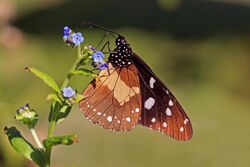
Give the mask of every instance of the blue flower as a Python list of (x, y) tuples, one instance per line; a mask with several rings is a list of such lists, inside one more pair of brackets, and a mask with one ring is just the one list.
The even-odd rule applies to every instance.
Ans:
[(67, 26), (64, 27), (63, 39), (65, 40), (69, 38), (70, 37), (71, 29)]
[(92, 54), (92, 58), (95, 63), (101, 63), (105, 60), (103, 60), (105, 56), (101, 51), (97, 51)]
[(76, 45), (74, 46), (79, 46), (84, 40), (84, 38), (80, 32), (76, 33), (73, 33), (72, 36), (72, 42)]
[(103, 63), (98, 66), (97, 67), (98, 70), (104, 70), (108, 68), (108, 64), (105, 62)]
[(74, 96), (75, 94), (75, 90), (72, 90), (74, 89), (70, 87), (66, 87), (64, 88), (63, 89), (63, 96), (67, 98), (70, 98)]

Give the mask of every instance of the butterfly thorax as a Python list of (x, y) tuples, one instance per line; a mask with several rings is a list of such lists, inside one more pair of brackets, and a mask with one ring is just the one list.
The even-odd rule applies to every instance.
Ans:
[(127, 42), (124, 37), (123, 37), (119, 35), (117, 39), (116, 40), (116, 47), (111, 53), (108, 59), (108, 60), (114, 67), (118, 66), (121, 67), (125, 66), (129, 66), (132, 62), (131, 58), (133, 53)]

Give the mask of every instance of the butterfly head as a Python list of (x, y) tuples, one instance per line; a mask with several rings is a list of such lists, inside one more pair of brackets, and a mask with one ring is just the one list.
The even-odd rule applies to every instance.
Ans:
[(115, 68), (116, 66), (121, 67), (128, 66), (132, 64), (132, 58), (133, 53), (127, 42), (123, 36), (119, 35), (116, 40), (116, 47), (111, 53), (109, 57), (109, 61)]
[(123, 36), (119, 35), (116, 40), (116, 45), (119, 46), (127, 45), (128, 47), (128, 44), (126, 40)]

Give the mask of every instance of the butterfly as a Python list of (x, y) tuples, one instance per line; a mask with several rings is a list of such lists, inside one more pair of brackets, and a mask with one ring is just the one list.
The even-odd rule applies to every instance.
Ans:
[(101, 126), (106, 129), (117, 131), (129, 131), (138, 124), (163, 133), (177, 140), (184, 141), (192, 138), (193, 131), (190, 120), (182, 107), (170, 90), (167, 87), (153, 72), (150, 68), (132, 49), (124, 37), (119, 34), (115, 41), (116, 47), (110, 54), (108, 60), (108, 69), (99, 71), (99, 73), (86, 88), (83, 92), (83, 94), (86, 98), (79, 103), (80, 109), (84, 113), (85, 117), (92, 122)]

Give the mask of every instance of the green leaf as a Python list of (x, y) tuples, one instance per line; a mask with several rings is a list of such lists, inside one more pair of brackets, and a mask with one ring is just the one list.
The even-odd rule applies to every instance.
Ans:
[(92, 71), (87, 69), (81, 68), (82, 69), (75, 70), (70, 73), (70, 75), (77, 75), (92, 76), (96, 76), (96, 74)]
[(6, 134), (8, 137), (9, 141), (11, 145), (17, 152), (21, 154), (28, 159), (33, 161), (34, 162), (39, 166), (45, 166), (45, 164), (46, 162), (42, 152), (31, 144), (26, 140), (24, 138), (21, 134), (15, 127), (11, 127), (9, 128), (5, 127), (4, 130)]
[(57, 95), (53, 93), (52, 93), (48, 95), (46, 99), (49, 100), (53, 100), (61, 104), (62, 106), (62, 102), (58, 96), (59, 95)]
[(63, 145), (72, 145), (74, 143), (78, 142), (77, 137), (77, 135), (75, 134), (71, 134), (73, 135), (57, 136), (50, 137), (44, 140), (43, 143), (46, 148), (50, 148), (50, 147), (62, 144)]
[(60, 91), (59, 87), (55, 81), (54, 82), (53, 78), (48, 75), (48, 74), (41, 71), (35, 68), (31, 67), (26, 67), (25, 69), (30, 72), (33, 73), (33, 74), (41, 79), (49, 86), (57, 92), (59, 93)]
[(62, 122), (69, 114), (72, 108), (72, 107), (68, 105), (64, 105), (59, 112), (57, 119), (56, 123), (57, 121), (57, 125), (58, 124)]

